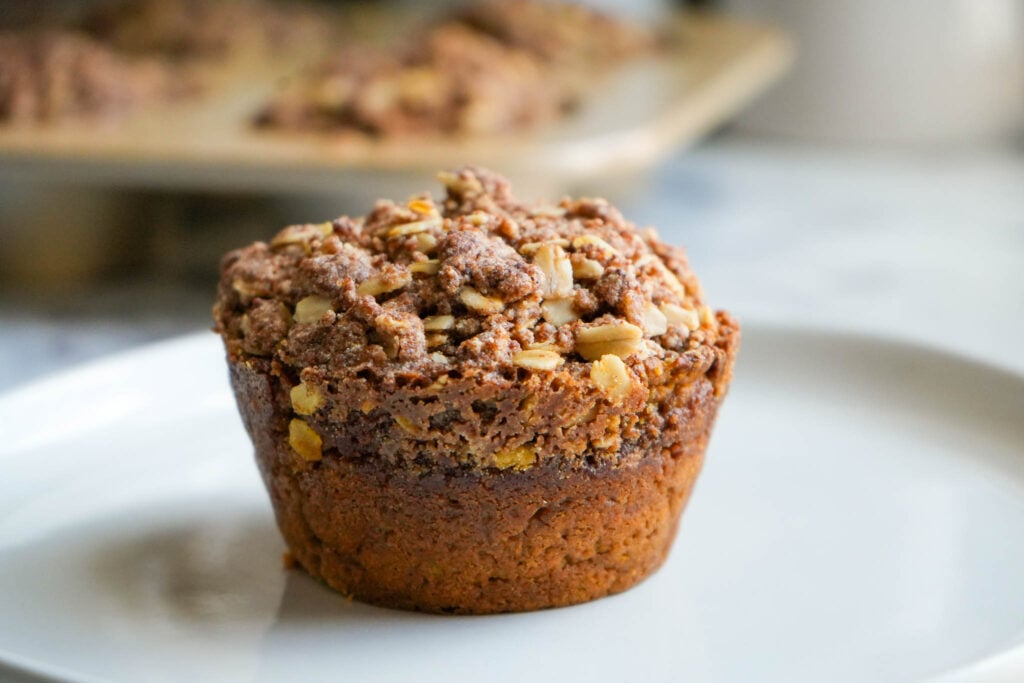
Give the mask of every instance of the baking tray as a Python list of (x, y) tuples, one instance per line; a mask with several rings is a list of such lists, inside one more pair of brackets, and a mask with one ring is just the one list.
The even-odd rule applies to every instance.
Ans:
[(659, 54), (636, 60), (601, 78), (577, 111), (559, 121), (527, 131), (486, 138), (444, 139), (370, 139), (357, 135), (258, 130), (249, 125), (252, 115), (274, 90), (280, 72), (254, 70), (239, 77), (221, 78), (211, 93), (198, 100), (141, 111), (115, 125), (81, 122), (32, 127), (0, 126), (0, 179), (182, 189), (272, 192), (343, 192), (376, 196), (423, 186), (424, 174), (466, 163), (477, 163), (500, 170), (516, 181), (520, 196), (550, 195), (553, 188), (579, 187), (599, 178), (622, 178), (651, 166), (729, 118), (782, 74), (791, 62), (793, 50), (786, 36), (773, 27), (715, 15), (687, 14), (676, 17), (672, 25), (680, 38)]

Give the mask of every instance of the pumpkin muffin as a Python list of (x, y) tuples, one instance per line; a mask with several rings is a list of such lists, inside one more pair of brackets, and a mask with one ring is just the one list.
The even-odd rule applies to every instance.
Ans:
[(381, 200), (366, 217), (288, 227), (271, 239), (225, 256), (214, 314), (227, 351), (231, 382), (284, 538), (299, 566), (342, 593), (378, 605), (435, 612), (486, 613), (531, 610), (579, 603), (628, 589), (660, 567), (670, 549), (678, 522), (701, 466), (715, 416), (728, 387), (739, 340), (739, 326), (727, 313), (710, 310), (682, 251), (660, 241), (653, 230), (639, 231), (604, 199), (565, 199), (553, 206), (530, 206), (515, 200), (505, 179), (479, 168), (440, 174), (447, 195), (437, 203), (426, 193), (401, 204)]

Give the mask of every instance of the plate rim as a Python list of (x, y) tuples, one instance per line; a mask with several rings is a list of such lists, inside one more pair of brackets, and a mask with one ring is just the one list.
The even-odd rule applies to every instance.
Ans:
[[(195, 331), (117, 351), (67, 368), (60, 369), (0, 392), (0, 419), (10, 406), (39, 395), (49, 393), (67, 383), (96, 380), (107, 370), (128, 364), (139, 363), (171, 353), (177, 354), (222, 347), (216, 333), (209, 331)], [(954, 361), (966, 372), (996, 373), (1011, 381), (1017, 388), (1024, 392), (1024, 374), (1015, 368), (987, 359), (981, 359), (923, 340), (835, 326), (811, 325), (754, 319), (743, 324), (745, 329), (776, 336), (797, 335), (818, 342), (840, 341), (880, 347), (897, 352), (924, 352), (936, 360)], [(1013, 680), (1024, 674), (1024, 633), (1020, 633), (1011, 644), (927, 679), (936, 683), (948, 681), (954, 683), (977, 680)], [(83, 683), (96, 683), (101, 680), (83, 672), (72, 671), (58, 664), (25, 656), (0, 645), (0, 674)], [(0, 461), (5, 456), (4, 450), (0, 448)]]

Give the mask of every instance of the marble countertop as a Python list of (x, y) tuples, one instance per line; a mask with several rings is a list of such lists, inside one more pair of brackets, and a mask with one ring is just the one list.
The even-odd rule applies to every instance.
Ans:
[[(805, 147), (722, 136), (669, 162), (638, 192), (620, 205), (626, 215), (642, 225), (655, 225), (669, 241), (685, 244), (714, 306), (729, 309), (749, 324), (801, 325), (868, 333), (926, 344), (1024, 372), (1024, 155), (1009, 148), (959, 150), (942, 152), (873, 152)], [(56, 305), (51, 297), (0, 291), (0, 391), (85, 360), (161, 338), (208, 328), (213, 283), (185, 287), (144, 281), (76, 295), (64, 293)]]

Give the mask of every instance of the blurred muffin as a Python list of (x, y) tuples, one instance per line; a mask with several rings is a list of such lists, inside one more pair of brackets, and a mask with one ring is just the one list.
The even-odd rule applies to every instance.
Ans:
[(399, 136), (413, 134), (492, 134), (555, 118), (574, 103), (572, 94), (544, 79), (542, 63), (523, 51), (508, 49), (496, 40), (457, 24), (448, 24), (430, 31), (422, 42), (398, 54), (351, 47), (281, 91), (259, 116), (259, 123), (266, 126), (318, 130), (351, 129), (377, 136)]
[(710, 311), (683, 252), (660, 241), (653, 231), (639, 231), (601, 199), (563, 199), (558, 206), (530, 207), (516, 201), (503, 178), (476, 168), (441, 175), (448, 194), (440, 204), (423, 194), (403, 205), (381, 200), (367, 217), (286, 228), (268, 244), (260, 242), (225, 256), (214, 314), (227, 351), (231, 382), (284, 538), (296, 560), (306, 571), (347, 595), (379, 605), (436, 612), (479, 613), (531, 610), (583, 602), (628, 589), (663, 563), (703, 459), (715, 416), (729, 383), (739, 338), (738, 325), (727, 313)]
[(0, 32), (0, 120), (13, 123), (52, 122), (77, 118), (116, 119), (146, 104), (163, 102), (195, 92), (195, 83), (172, 67), (150, 60), (126, 57), (82, 34), (73, 31), (52, 29)]
[(605, 69), (642, 52), (654, 45), (653, 33), (572, 4), (523, 0), (497, 0), (478, 4), (393, 42), (402, 47), (383, 50), (352, 44), (302, 77), (285, 85), (257, 116), (257, 124), (278, 129), (355, 131), (381, 137), (444, 135), (492, 135), (526, 128), (558, 118), (572, 109)]
[(325, 22), (323, 12), (306, 4), (270, 2), (262, 0), (127, 0), (102, 5), (87, 15), (83, 23), (87, 31), (118, 49), (133, 53), (159, 55), (169, 58), (206, 61), (223, 61), (245, 54), (278, 54), (295, 51), (307, 51), (323, 46), (332, 36), (330, 22)]
[(653, 31), (611, 17), (578, 4), (540, 0), (484, 0), (470, 3), (457, 15), (457, 19), (481, 32), (492, 36), (505, 44), (532, 54), (554, 67), (576, 69), (592, 72), (653, 49), (658, 41)]

